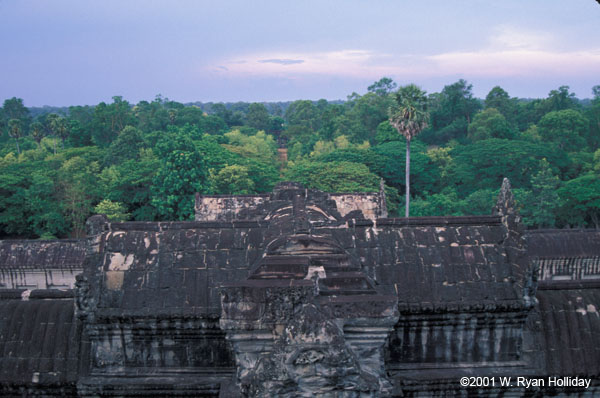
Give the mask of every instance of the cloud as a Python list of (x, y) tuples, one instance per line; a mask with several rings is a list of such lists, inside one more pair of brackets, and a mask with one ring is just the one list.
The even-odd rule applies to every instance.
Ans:
[(558, 49), (561, 41), (548, 32), (519, 29), (511, 26), (500, 25), (492, 29), (485, 45), (478, 49), (450, 51), (428, 55), (402, 54), (401, 51), (390, 53), (379, 52), (361, 49), (346, 49), (335, 51), (309, 52), (276, 52), (256, 54), (244, 54), (242, 62), (238, 60), (224, 60), (221, 64), (226, 66), (230, 74), (258, 76), (274, 76), (294, 79), (306, 75), (314, 75), (376, 79), (382, 76), (391, 76), (397, 78), (420, 78), (452, 76), (458, 75), (495, 78), (508, 76), (521, 77), (538, 77), (546, 75), (563, 76), (595, 76), (600, 68), (600, 47), (593, 49)]
[(390, 69), (388, 65), (381, 64), (380, 59), (386, 55), (364, 50), (347, 49), (337, 51), (306, 53), (297, 52), (252, 54), (246, 54), (244, 58), (246, 62), (242, 63), (236, 60), (226, 60), (221, 63), (227, 66), (232, 74), (282, 76), (292, 77), (303, 74), (329, 75), (352, 76), (359, 77), (367, 75), (382, 73), (382, 67), (386, 72)]
[(304, 62), (304, 60), (300, 59), (264, 59), (262, 60), (258, 60), (258, 62), (263, 63), (271, 63), (283, 65), (287, 65), (300, 64)]
[(596, 74), (600, 67), (600, 49), (570, 50), (560, 50), (556, 48), (560, 41), (548, 32), (524, 30), (509, 26), (502, 25), (495, 28), (485, 47), (475, 51), (456, 51), (432, 55), (427, 57), (436, 66), (437, 72), (446, 71), (452, 73), (461, 73), (477, 76), (529, 76), (552, 75), (563, 76), (567, 75)]

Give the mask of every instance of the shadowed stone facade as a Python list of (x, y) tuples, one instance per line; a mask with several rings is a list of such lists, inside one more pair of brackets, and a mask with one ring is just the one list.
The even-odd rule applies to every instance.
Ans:
[[(493, 215), (464, 217), (387, 218), (384, 194), (329, 194), (290, 183), (279, 184), (272, 194), (240, 197), (200, 196), (196, 198), (196, 221), (110, 223), (101, 215), (88, 219), (87, 240), (66, 245), (45, 243), (11, 242), (0, 242), (1, 267), (14, 269), (34, 263), (61, 270), (61, 264), (81, 264), (75, 290), (26, 289), (8, 285), (0, 291), (0, 392), (2, 396), (158, 397), (253, 396), (305, 397), (588, 396), (599, 394), (600, 356), (600, 279), (596, 278), (600, 234), (596, 231), (539, 231), (525, 234), (516, 215), (509, 183), (505, 180)], [(458, 383), (462, 376), (546, 378), (551, 375), (592, 378), (591, 388), (536, 388), (491, 386), (466, 388)], [(45, 249), (69, 254), (41, 257)]]

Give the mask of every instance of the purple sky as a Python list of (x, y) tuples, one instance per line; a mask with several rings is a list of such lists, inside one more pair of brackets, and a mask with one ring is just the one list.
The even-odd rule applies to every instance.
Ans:
[(0, 101), (14, 96), (23, 98), (26, 106), (95, 104), (119, 94), (131, 102), (151, 100), (158, 94), (180, 102), (203, 101), (270, 101), (304, 99), (344, 99), (352, 92), (364, 93), (368, 85), (384, 76), (391, 77), (400, 84), (414, 82), (430, 92), (438, 91), (462, 77), (473, 84), (475, 96), (484, 97), (493, 86), (500, 85), (514, 97), (546, 97), (549, 91), (566, 84), (581, 98), (591, 97), (591, 87), (600, 83), (600, 5), (594, 0), (505, 0), (497, 3), (486, 0), (455, 1), (329, 0), (279, 1), (152, 1), (0, 0)]

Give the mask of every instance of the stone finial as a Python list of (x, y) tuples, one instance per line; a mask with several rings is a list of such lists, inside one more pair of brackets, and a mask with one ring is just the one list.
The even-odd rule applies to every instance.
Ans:
[(497, 202), (495, 206), (492, 211), (493, 215), (497, 215), (501, 216), (512, 215), (516, 214), (516, 209), (514, 197), (511, 188), (510, 182), (508, 178), (504, 178), (502, 184), (498, 197)]
[(100, 234), (105, 231), (106, 226), (109, 222), (107, 216), (103, 214), (98, 215), (94, 215), (88, 218), (85, 225), (86, 227), (86, 234), (88, 237), (95, 236)]

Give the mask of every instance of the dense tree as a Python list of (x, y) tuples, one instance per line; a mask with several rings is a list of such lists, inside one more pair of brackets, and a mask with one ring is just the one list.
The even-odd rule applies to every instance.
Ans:
[(600, 176), (596, 174), (587, 174), (566, 182), (558, 191), (561, 201), (561, 207), (559, 211), (559, 217), (564, 225), (577, 226), (584, 226), (588, 225), (596, 228), (600, 228)]
[(238, 129), (225, 134), (225, 136), (228, 140), (229, 144), (224, 146), (229, 150), (242, 156), (261, 160), (267, 162), (275, 162), (277, 157), (277, 146), (273, 137), (261, 131), (252, 136), (243, 135)]
[(363, 164), (347, 162), (318, 162), (303, 161), (295, 163), (287, 170), (284, 179), (299, 182), (309, 188), (319, 189), (328, 192), (368, 192), (377, 191), (379, 187), (379, 178), (374, 174)]
[(101, 147), (107, 147), (116, 138), (120, 131), (129, 125), (134, 126), (136, 123), (130, 104), (119, 96), (114, 96), (112, 105), (102, 102), (95, 107), (92, 123), (93, 129), (92, 139), (95, 144)]
[(126, 206), (133, 219), (137, 221), (151, 221), (156, 219), (157, 211), (152, 202), (153, 192), (153, 181), (160, 166), (160, 161), (151, 149), (141, 149), (138, 156), (133, 159), (126, 159), (117, 166), (113, 166), (109, 171), (111, 178), (107, 178), (108, 182), (108, 199), (122, 203)]
[(162, 97), (157, 97), (154, 101), (150, 102), (144, 101), (140, 101), (132, 110), (137, 119), (137, 126), (142, 132), (147, 133), (152, 131), (165, 130), (169, 124), (169, 115), (167, 110), (163, 105)]
[(9, 120), (8, 125), (8, 132), (9, 136), (15, 140), (16, 146), (17, 154), (21, 154), (20, 153), (19, 139), (23, 136), (23, 130), (22, 123), (20, 119), (14, 119), (14, 118)]
[[(376, 159), (369, 159), (365, 162), (373, 172), (384, 178), (387, 184), (401, 192), (406, 192), (406, 177), (405, 173), (406, 149), (406, 144), (399, 141), (393, 141), (372, 147), (369, 152), (375, 154)], [(440, 170), (427, 154), (427, 146), (415, 138), (411, 143), (411, 157), (410, 161), (411, 177), (410, 183), (413, 191), (417, 196), (421, 196), (425, 194), (440, 190), (439, 184), (440, 178)]]
[(271, 126), (270, 116), (266, 108), (263, 104), (259, 103), (252, 103), (249, 107), (246, 116), (246, 121), (248, 126), (264, 131), (268, 131)]
[(547, 145), (539, 144), (516, 140), (489, 139), (476, 142), (470, 145), (463, 145), (453, 148), (450, 154), (453, 160), (449, 179), (456, 187), (459, 195), (464, 196), (477, 190), (500, 186), (504, 177), (508, 177), (515, 188), (531, 188), (530, 176), (537, 174), (539, 171), (541, 158), (546, 158), (552, 165), (554, 171), (569, 164), (565, 153)]
[(555, 218), (556, 210), (560, 205), (559, 196), (557, 190), (560, 184), (558, 177), (553, 174), (549, 164), (546, 159), (542, 159), (540, 165), (538, 173), (531, 177), (531, 187), (532, 189), (524, 216), (527, 224), (536, 226), (542, 228), (553, 228), (556, 222)]
[(495, 108), (499, 112), (512, 124), (515, 120), (515, 115), (517, 108), (517, 102), (515, 98), (510, 98), (509, 94), (499, 86), (494, 86), (487, 95), (484, 102), (485, 106), (485, 109)]
[(73, 236), (78, 237), (83, 237), (85, 233), (84, 225), (86, 220), (92, 213), (94, 203), (97, 203), (103, 195), (102, 188), (97, 182), (97, 178), (100, 168), (99, 162), (95, 161), (91, 162), (80, 156), (73, 156), (64, 161), (58, 171), (58, 186), (60, 199), (63, 204), (63, 212), (66, 219), (71, 225)]
[(187, 220), (193, 218), (194, 196), (196, 192), (205, 192), (207, 185), (207, 172), (204, 160), (192, 141), (183, 131), (178, 131), (173, 134), (162, 139), (157, 146), (157, 151), (161, 164), (153, 181), (152, 203), (161, 219), (170, 220)]
[(396, 129), (390, 124), (389, 120), (385, 120), (378, 125), (376, 130), (375, 141), (378, 144), (380, 144), (392, 141), (397, 141), (401, 139)]
[(33, 122), (30, 127), (31, 131), (31, 135), (38, 145), (39, 146), (40, 145), (42, 140), (46, 134), (46, 132), (42, 123), (38, 122)]
[(588, 125), (583, 115), (578, 111), (571, 109), (566, 110), (552, 111), (545, 115), (540, 121), (538, 125), (540, 136), (546, 141), (556, 143), (558, 147), (566, 151), (573, 151), (580, 150), (584, 147), (586, 142), (585, 137)]
[(452, 85), (445, 86), (441, 93), (430, 95), (431, 128), (424, 135), (423, 139), (427, 142), (435, 144), (442, 144), (447, 142), (452, 139), (459, 139), (464, 138), (467, 134), (467, 128), (473, 116), (481, 107), (480, 101), (473, 97), (472, 90), (472, 85), (468, 84), (465, 80), (461, 79)]
[(493, 138), (510, 139), (515, 137), (515, 132), (506, 119), (496, 108), (488, 108), (476, 114), (468, 128), (468, 138), (475, 141)]
[(381, 96), (385, 96), (390, 94), (397, 88), (397, 84), (390, 78), (384, 77), (378, 81), (374, 83), (368, 87), (368, 91), (376, 94)]
[(20, 120), (23, 128), (27, 127), (30, 121), (30, 113), (28, 109), (24, 106), (23, 100), (19, 98), (13, 97), (13, 98), (5, 100), (3, 104), (3, 113), (6, 120), (16, 119)]
[(556, 90), (551, 90), (545, 102), (546, 104), (546, 112), (557, 111), (578, 108), (578, 104), (574, 93), (570, 92), (570, 86), (561, 86)]
[(285, 119), (288, 125), (293, 126), (299, 126), (314, 132), (320, 128), (319, 110), (311, 101), (305, 100), (300, 100), (292, 102), (285, 112)]
[(362, 96), (358, 96), (354, 99), (350, 109), (344, 115), (347, 124), (344, 128), (338, 127), (336, 134), (343, 134), (349, 136), (353, 142), (362, 142), (366, 140), (374, 143), (378, 125), (389, 118), (388, 110), (395, 105), (393, 98), (387, 95), (381, 96), (370, 92)]
[(126, 207), (122, 203), (118, 202), (114, 202), (107, 199), (103, 199), (99, 204), (94, 207), (94, 213), (98, 214), (102, 214), (106, 215), (109, 220), (115, 222), (121, 222), (126, 221), (130, 218), (130, 214), (126, 212)]
[(52, 118), (50, 122), (52, 131), (55, 136), (61, 140), (63, 150), (65, 147), (65, 141), (69, 136), (70, 131), (69, 127), (70, 127), (68, 123), (66, 118), (53, 114), (55, 117)]
[[(158, 96), (151, 102), (142, 101), (133, 107), (119, 96), (112, 103), (93, 106), (26, 108), (19, 98), (6, 99), (0, 113), (0, 237), (59, 238), (82, 235), (84, 220), (104, 202), (107, 212), (130, 214), (133, 220), (188, 219), (192, 214), (194, 192), (268, 193), (279, 180), (291, 178), (320, 189), (342, 191), (377, 191), (379, 178), (385, 179), (390, 214), (394, 215), (402, 202), (397, 191), (406, 193), (405, 162), (407, 151), (403, 139), (387, 119), (396, 84), (387, 77), (369, 86), (365, 95), (351, 94), (346, 101), (304, 101), (258, 104), (242, 103), (186, 105)], [(600, 195), (600, 85), (592, 88), (593, 99), (580, 101), (563, 85), (543, 99), (516, 99), (497, 86), (481, 101), (472, 96), (470, 84), (461, 80), (429, 96), (431, 126), (410, 142), (410, 189), (413, 215), (489, 214), (503, 177), (510, 177), (524, 222), (530, 227), (595, 226), (600, 216), (597, 200)], [(277, 146), (287, 146), (289, 163), (281, 163), (277, 155)]]
[(458, 197), (457, 192), (451, 188), (449, 188), (440, 193), (436, 193), (424, 198), (417, 198), (413, 203), (413, 216), (454, 216), (463, 214), (462, 209), (461, 202)]
[(131, 126), (128, 126), (123, 129), (119, 135), (110, 145), (107, 149), (105, 161), (106, 164), (117, 164), (129, 159), (139, 159), (140, 153), (140, 149), (146, 147), (141, 131), (136, 128)]
[(249, 170), (247, 167), (239, 165), (233, 165), (222, 168), (215, 176), (210, 176), (216, 193), (221, 194), (250, 194), (255, 193), (253, 180), (249, 176)]
[(598, 149), (600, 146), (600, 85), (598, 85), (593, 87), (592, 92), (594, 96), (591, 102), (591, 106), (585, 110), (585, 115), (589, 122), (589, 128), (587, 136), (587, 139), (589, 147), (594, 150)]
[(394, 95), (395, 103), (390, 109), (389, 113), (390, 119), (390, 123), (406, 140), (406, 155), (405, 172), (406, 176), (405, 191), (405, 217), (409, 217), (410, 191), (410, 142), (416, 136), (426, 127), (429, 121), (429, 116), (427, 108), (427, 100), (426, 93), (415, 85), (408, 85), (400, 88)]

